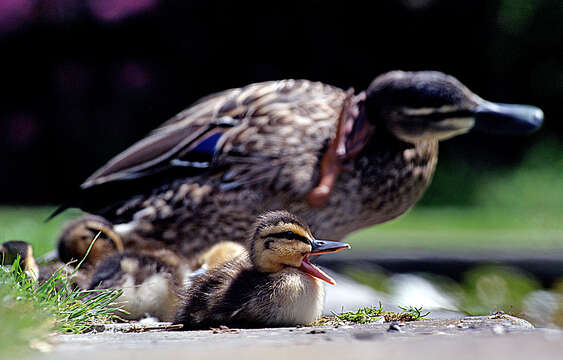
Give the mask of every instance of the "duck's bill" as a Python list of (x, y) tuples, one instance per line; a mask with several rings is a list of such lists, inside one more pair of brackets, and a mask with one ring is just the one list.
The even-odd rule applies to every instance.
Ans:
[(332, 285), (335, 285), (335, 281), (328, 275), (309, 261), (309, 255), (315, 255), (338, 252), (344, 249), (350, 248), (350, 245), (346, 243), (324, 240), (312, 240), (312, 249), (311, 253), (305, 256), (299, 269), (304, 272), (311, 276), (327, 282)]
[(480, 131), (494, 134), (509, 135), (522, 135), (530, 133), (540, 128), (543, 122), (543, 111), (535, 106), (525, 105), (507, 104), (495, 103), (480, 99), (479, 104), (474, 111), (475, 121), (474, 129)]

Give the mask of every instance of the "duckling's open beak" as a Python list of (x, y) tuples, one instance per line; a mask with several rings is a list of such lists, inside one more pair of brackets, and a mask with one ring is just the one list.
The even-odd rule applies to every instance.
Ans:
[(489, 133), (505, 135), (512, 135), (527, 134), (539, 129), (543, 121), (544, 116), (542, 110), (534, 106), (526, 105), (509, 104), (493, 103), (479, 98), (478, 107), (474, 110), (475, 120), (475, 124), (473, 129)]
[(309, 255), (316, 255), (330, 253), (334, 253), (340, 251), (344, 249), (350, 248), (350, 245), (346, 243), (326, 240), (312, 240), (311, 243), (312, 247), (312, 251), (305, 256), (299, 269), (304, 272), (313, 277), (315, 277), (327, 282), (332, 285), (335, 285), (335, 281), (329, 276), (317, 267), (311, 263), (308, 259)]

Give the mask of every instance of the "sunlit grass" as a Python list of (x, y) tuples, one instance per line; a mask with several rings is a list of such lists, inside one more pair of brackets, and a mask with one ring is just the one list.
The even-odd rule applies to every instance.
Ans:
[(382, 319), (386, 322), (399, 321), (415, 321), (429, 318), (430, 312), (425, 312), (422, 307), (416, 307), (410, 306), (398, 307), (402, 310), (399, 312), (393, 312), (385, 311), (381, 303), (377, 306), (363, 307), (355, 311), (335, 313), (331, 316), (322, 316), (314, 325), (337, 325), (337, 323), (342, 322), (346, 324), (367, 324), (376, 322)]
[[(122, 294), (122, 290), (108, 289), (85, 290), (74, 287), (71, 280), (74, 272), (69, 273), (62, 268), (57, 271), (47, 280), (40, 284), (30, 278), (20, 267), (19, 258), (10, 266), (0, 266), (0, 354), (7, 356), (18, 356), (26, 353), (32, 348), (49, 346), (45, 341), (49, 333), (72, 333), (77, 334), (89, 330), (93, 324), (110, 321), (120, 309), (114, 305), (118, 297)], [(80, 267), (78, 263), (76, 270)]]
[(1, 321), (0, 332), (0, 357), (8, 359), (11, 358), (19, 358), (31, 350), (31, 346), (46, 339), (53, 326), (53, 319), (50, 312), (44, 311), (40, 305), (33, 301), (18, 298), (17, 291), (13, 290), (14, 282), (12, 275), (0, 269), (0, 317)]

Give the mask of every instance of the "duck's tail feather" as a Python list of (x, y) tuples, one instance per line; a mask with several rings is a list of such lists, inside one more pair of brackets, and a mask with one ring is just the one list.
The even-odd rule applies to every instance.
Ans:
[(67, 209), (71, 207), (67, 204), (62, 204), (49, 215), (44, 221), (45, 223), (48, 222), (58, 215), (65, 211)]

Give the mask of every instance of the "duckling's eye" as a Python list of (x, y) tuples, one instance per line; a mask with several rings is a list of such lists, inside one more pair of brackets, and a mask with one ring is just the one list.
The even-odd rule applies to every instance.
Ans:
[(266, 240), (264, 244), (265, 249), (269, 249), (271, 248), (271, 244), (275, 241), (273, 240)]
[(309, 244), (310, 242), (306, 237), (302, 236), (291, 231), (285, 231), (283, 232), (276, 233), (274, 234), (270, 234), (269, 237), (285, 239), (292, 240), (297, 240)]

